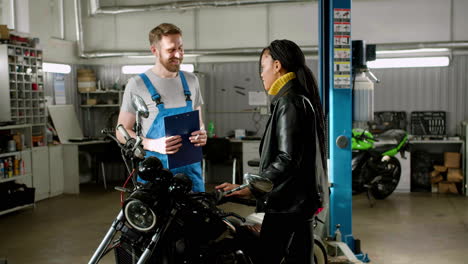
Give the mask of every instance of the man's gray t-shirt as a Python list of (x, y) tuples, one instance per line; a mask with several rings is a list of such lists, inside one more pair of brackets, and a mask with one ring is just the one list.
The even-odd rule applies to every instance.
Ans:
[[(147, 88), (140, 76), (133, 76), (127, 83), (122, 100), (121, 111), (136, 113), (132, 105), (131, 99), (133, 94), (139, 95), (145, 102), (149, 110), (149, 118), (142, 118), (142, 133), (145, 137), (151, 126), (159, 112), (155, 102), (153, 101)], [(180, 76), (178, 75), (174, 78), (160, 78), (150, 69), (144, 73), (148, 76), (148, 77), (157, 91), (160, 95), (165, 108), (175, 108), (187, 106)], [(193, 73), (183, 71), (184, 74), (191, 93), (192, 105), (193, 109), (195, 109), (203, 104), (203, 100), (200, 91), (198, 79)]]

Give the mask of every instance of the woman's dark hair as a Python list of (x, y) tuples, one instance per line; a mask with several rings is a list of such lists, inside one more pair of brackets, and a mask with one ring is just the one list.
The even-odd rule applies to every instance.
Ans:
[(268, 51), (273, 60), (278, 60), (285, 69), (289, 72), (294, 72), (297, 79), (304, 89), (304, 94), (310, 101), (313, 105), (316, 116), (317, 131), (322, 154), (322, 160), (324, 164), (324, 168), (326, 168), (326, 152), (325, 144), (326, 140), (325, 135), (324, 115), (320, 99), (317, 82), (311, 70), (306, 64), (304, 54), (298, 45), (289, 40), (284, 39), (282, 40), (275, 40), (267, 47), (263, 49), (260, 58), (260, 66), (261, 64), (261, 58), (264, 53)]

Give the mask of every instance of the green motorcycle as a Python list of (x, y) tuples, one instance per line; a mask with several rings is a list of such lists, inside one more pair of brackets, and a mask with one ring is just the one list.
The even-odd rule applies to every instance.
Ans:
[(376, 136), (366, 130), (360, 129), (353, 129), (352, 134), (352, 186), (353, 194), (367, 192), (368, 197), (372, 202), (372, 198), (379, 199), (384, 199), (394, 192), (399, 182), (401, 174), (401, 164), (395, 156), (400, 151), (402, 158), (405, 158), (405, 152), (408, 146), (408, 135), (406, 131), (394, 129), (390, 130)]

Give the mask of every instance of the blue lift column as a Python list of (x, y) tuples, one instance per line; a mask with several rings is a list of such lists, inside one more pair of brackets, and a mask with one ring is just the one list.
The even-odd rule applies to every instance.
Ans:
[(351, 0), (319, 0), (320, 43), (319, 47), (320, 87), (325, 113), (328, 120), (329, 138), (329, 179), (332, 184), (330, 198), (330, 212), (329, 233), (332, 237), (336, 231), (336, 227), (339, 223), (343, 242), (355, 253), (354, 239), (352, 233), (352, 196), (351, 141), (352, 119), (351, 44)]

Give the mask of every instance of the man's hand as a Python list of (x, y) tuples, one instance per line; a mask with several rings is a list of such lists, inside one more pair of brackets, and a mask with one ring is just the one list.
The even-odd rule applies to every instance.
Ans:
[(207, 139), (207, 135), (205, 130), (199, 130), (191, 133), (191, 137), (189, 138), (191, 143), (198, 147), (201, 146), (205, 146), (206, 144)]
[[(234, 192), (230, 194), (226, 195), (226, 197), (232, 196), (245, 197), (249, 197), (251, 196), (251, 192), (249, 188), (244, 188), (244, 189), (237, 191)], [(227, 191), (231, 190), (238, 187), (240, 185), (228, 183), (224, 183), (215, 187), (216, 190), (219, 190), (224, 192)]]
[(178, 135), (176, 136), (164, 137), (156, 139), (151, 139), (145, 138), (143, 144), (145, 148), (145, 149), (163, 154), (174, 154), (179, 150), (182, 145), (182, 138)]

